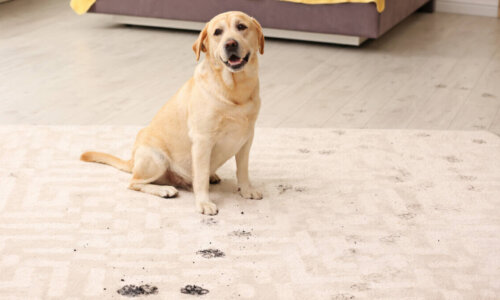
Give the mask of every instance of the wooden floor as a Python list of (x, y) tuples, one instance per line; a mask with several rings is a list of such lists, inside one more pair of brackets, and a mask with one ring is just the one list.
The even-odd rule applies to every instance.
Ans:
[[(267, 40), (266, 52), (261, 61), (261, 80), (263, 105), (258, 125), (264, 127), (410, 128), (469, 130), (490, 130), (500, 135), (500, 19), (446, 14), (419, 14), (412, 16), (380, 39), (367, 42), (360, 48), (276, 40)], [(114, 25), (108, 18), (94, 15), (76, 16), (69, 8), (67, 0), (15, 0), (0, 5), (0, 124), (146, 124), (160, 107), (191, 75), (196, 63), (191, 47), (198, 34), (191, 32)]]

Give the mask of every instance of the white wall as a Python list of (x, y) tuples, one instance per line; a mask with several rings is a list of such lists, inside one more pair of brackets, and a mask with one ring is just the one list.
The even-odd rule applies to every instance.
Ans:
[(487, 16), (496, 17), (498, 14), (498, 0), (437, 0), (436, 5), (436, 10), (441, 12), (445, 12), (465, 14)]

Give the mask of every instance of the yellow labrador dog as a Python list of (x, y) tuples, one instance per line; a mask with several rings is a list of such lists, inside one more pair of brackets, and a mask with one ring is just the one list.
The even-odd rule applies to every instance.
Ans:
[(260, 106), (258, 67), (258, 52), (264, 53), (264, 38), (260, 24), (254, 19), (241, 12), (226, 12), (215, 17), (207, 23), (193, 46), (198, 61), (201, 52), (205, 52), (205, 59), (197, 65), (194, 74), (164, 106), (157, 114), (149, 125), (138, 133), (130, 160), (126, 161), (105, 153), (89, 152), (83, 153), (80, 160), (107, 164), (132, 174), (130, 189), (164, 197), (175, 197), (179, 191), (174, 187), (193, 187), (197, 208), (200, 213), (211, 215), (218, 214), (217, 206), (209, 199), (209, 183), (216, 183), (220, 181), (215, 171), (234, 155), (236, 159), (238, 187), (242, 197), (249, 199), (262, 199), (262, 194), (253, 188), (250, 182), (248, 172), (249, 154), (254, 134), (254, 128)]

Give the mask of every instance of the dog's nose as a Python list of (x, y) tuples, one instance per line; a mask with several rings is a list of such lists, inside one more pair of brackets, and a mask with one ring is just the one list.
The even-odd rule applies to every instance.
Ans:
[(237, 49), (238, 47), (238, 42), (236, 40), (232, 39), (226, 42), (225, 47), (226, 51), (233, 51)]

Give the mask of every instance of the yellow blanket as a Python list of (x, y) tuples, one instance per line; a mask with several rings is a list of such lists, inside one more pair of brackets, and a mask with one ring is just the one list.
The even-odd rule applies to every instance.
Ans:
[(86, 13), (90, 7), (97, 1), (95, 0), (71, 0), (70, 5), (71, 7), (76, 13), (80, 15)]
[(380, 14), (385, 8), (385, 0), (280, 0), (283, 1), (294, 2), (298, 3), (311, 4), (328, 4), (343, 3), (347, 2), (358, 3), (364, 3), (375, 2), (375, 3), (377, 7), (377, 10)]

